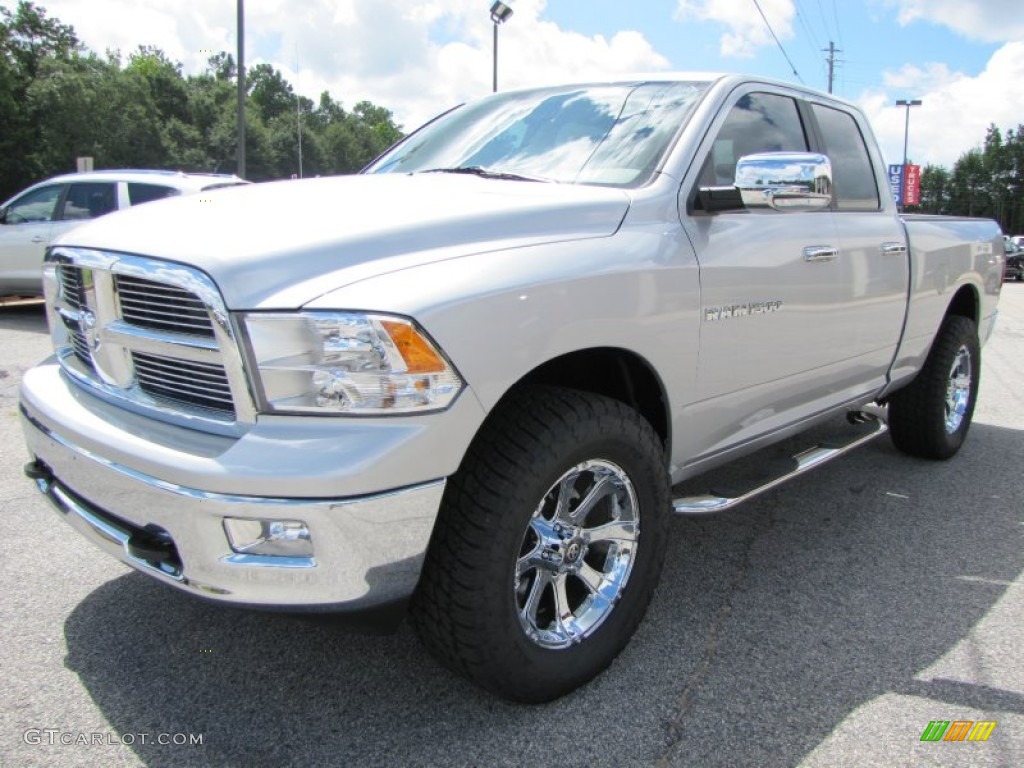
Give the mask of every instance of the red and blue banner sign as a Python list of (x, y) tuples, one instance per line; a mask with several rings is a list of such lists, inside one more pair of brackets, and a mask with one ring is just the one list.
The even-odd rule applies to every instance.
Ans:
[(916, 206), (920, 204), (920, 192), (921, 168), (917, 165), (908, 164), (904, 165), (888, 165), (888, 171), (889, 183), (897, 206)]
[(897, 206), (903, 206), (904, 176), (904, 166), (900, 165), (888, 165), (888, 171), (889, 183)]

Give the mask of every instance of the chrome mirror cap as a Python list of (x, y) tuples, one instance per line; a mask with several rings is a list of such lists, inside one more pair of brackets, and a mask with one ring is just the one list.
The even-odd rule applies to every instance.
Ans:
[(832, 168), (828, 156), (817, 153), (771, 152), (742, 156), (738, 162), (735, 174), (735, 186), (740, 192), (744, 204), (748, 209), (769, 208), (780, 211), (812, 211), (829, 208), (832, 198)]

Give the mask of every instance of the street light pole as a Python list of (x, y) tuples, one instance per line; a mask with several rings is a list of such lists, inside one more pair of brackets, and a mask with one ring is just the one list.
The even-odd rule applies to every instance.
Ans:
[(498, 26), (506, 21), (512, 16), (513, 12), (512, 8), (499, 0), (494, 2), (490, 9), (490, 16), (493, 23), (493, 92), (497, 92), (498, 78)]
[(245, 83), (244, 48), (244, 0), (237, 0), (237, 142), (237, 175), (241, 178), (245, 178), (246, 170), (246, 136), (245, 103), (246, 90)]
[[(921, 106), (923, 102), (919, 99), (913, 100), (897, 100), (896, 105), (905, 107), (906, 111), (905, 122), (904, 151), (903, 149), (903, 173), (904, 185), (906, 182), (908, 158), (909, 120), (910, 108), (916, 106)], [(901, 204), (900, 208), (901, 212), (905, 206)]]

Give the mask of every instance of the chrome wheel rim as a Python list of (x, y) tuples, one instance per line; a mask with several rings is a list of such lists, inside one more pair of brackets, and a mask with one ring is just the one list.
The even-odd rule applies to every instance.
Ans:
[(972, 364), (970, 352), (966, 346), (961, 346), (957, 353), (950, 371), (946, 394), (945, 411), (946, 416), (945, 425), (947, 434), (951, 434), (957, 431), (963, 422), (970, 403)]
[(534, 511), (520, 544), (513, 587), (513, 596), (520, 624), (528, 638), (541, 647), (551, 649), (567, 648), (591, 636), (611, 613), (622, 594), (635, 561), (640, 528), (638, 503), (633, 485), (623, 469), (608, 460), (591, 460), (577, 465), (561, 476), (546, 493)]

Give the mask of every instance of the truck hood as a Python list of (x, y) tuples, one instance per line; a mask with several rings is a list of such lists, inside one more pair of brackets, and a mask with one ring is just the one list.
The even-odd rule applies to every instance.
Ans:
[(623, 190), (560, 184), (488, 179), (463, 175), (435, 174), (345, 176), (275, 182), (229, 188), (150, 203), (94, 220), (59, 239), (57, 244), (128, 253), (175, 261), (200, 268), (214, 279), (231, 309), (290, 308), (300, 306), (327, 292), (370, 277), (434, 261), (507, 248), (556, 241), (609, 236), (617, 230), (631, 202)]

